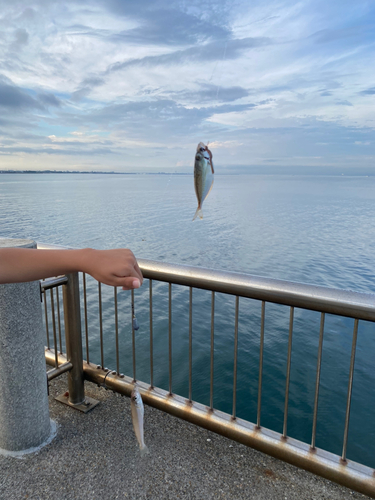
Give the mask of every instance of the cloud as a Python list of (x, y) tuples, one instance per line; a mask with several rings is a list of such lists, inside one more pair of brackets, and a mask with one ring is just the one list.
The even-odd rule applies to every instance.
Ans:
[(86, 97), (90, 94), (92, 89), (89, 87), (83, 87), (71, 93), (71, 100), (74, 102), (78, 102), (82, 100), (82, 99)]
[(228, 141), (224, 141), (222, 142), (218, 141), (210, 142), (209, 144), (209, 148), (212, 149), (220, 149), (225, 148), (225, 149), (238, 147), (243, 145), (243, 142), (242, 142), (235, 140), (232, 140)]
[(138, 22), (139, 26), (115, 35), (112, 39), (116, 41), (129, 42), (139, 44), (164, 45), (183, 45), (196, 43), (211, 39), (225, 39), (231, 34), (224, 21), (230, 9), (229, 5), (224, 0), (219, 8), (210, 2), (197, 2), (191, 1), (184, 7), (181, 2), (174, 0), (161, 0), (157, 1), (147, 0), (142, 0), (142, 6), (132, 1), (110, 0), (105, 5), (109, 11), (126, 18), (130, 17)]
[(243, 53), (253, 49), (268, 45), (272, 43), (271, 39), (264, 37), (254, 38), (248, 37), (241, 39), (235, 39), (217, 42), (217, 41), (195, 46), (165, 54), (153, 56), (146, 56), (142, 58), (129, 60), (115, 63), (109, 66), (106, 73), (111, 73), (135, 66), (148, 67), (168, 65), (179, 65), (187, 63), (202, 63), (206, 61), (227, 60), (231, 60), (240, 57)]
[(15, 41), (12, 43), (17, 46), (25, 45), (27, 44), (29, 39), (29, 35), (26, 29), (20, 28), (18, 29), (16, 29), (14, 33)]
[(249, 91), (241, 86), (224, 87), (219, 85), (215, 85), (203, 82), (197, 90), (187, 90), (176, 92), (169, 92), (169, 96), (178, 100), (193, 103), (199, 103), (202, 105), (205, 103), (214, 101), (219, 102), (231, 102), (249, 96)]
[(149, 138), (161, 137), (166, 134), (173, 136), (180, 134), (188, 134), (198, 127), (202, 126), (210, 117), (224, 113), (239, 112), (252, 109), (257, 105), (252, 103), (240, 104), (223, 104), (215, 106), (197, 107), (187, 107), (168, 99), (160, 99), (137, 102), (133, 101), (121, 104), (113, 104), (94, 109), (78, 117), (72, 118), (77, 126), (99, 126), (110, 129), (128, 130), (130, 134), (140, 133), (144, 134), (146, 126), (147, 127)]
[(112, 41), (119, 41), (123, 43), (162, 45), (173, 46), (178, 45), (193, 44), (211, 39), (219, 39), (223, 40), (229, 36), (229, 31), (223, 27), (217, 26), (193, 16), (187, 15), (172, 9), (165, 10), (161, 9), (152, 13), (152, 18), (146, 23), (138, 27), (111, 36)]
[(79, 88), (71, 94), (71, 100), (74, 102), (78, 102), (90, 95), (93, 89), (102, 85), (105, 83), (104, 79), (96, 76), (92, 76), (84, 79), (81, 84), (80, 88)]
[(17, 110), (18, 109), (25, 109), (29, 108), (42, 109), (42, 107), (40, 103), (25, 92), (14, 86), (0, 81), (0, 106)]
[(362, 25), (353, 26), (337, 29), (327, 29), (321, 30), (309, 36), (317, 43), (329, 43), (333, 42), (340, 41), (354, 37), (358, 37), (363, 38), (364, 35), (371, 35), (371, 31), (374, 29), (374, 25), (370, 23), (366, 25)]
[(97, 86), (103, 85), (105, 83), (104, 79), (101, 78), (96, 76), (89, 76), (91, 77), (86, 77), (82, 82), (82, 86), (92, 87)]
[(373, 87), (368, 89), (367, 89), (360, 92), (359, 94), (362, 95), (366, 96), (369, 95), (375, 95), (375, 87)]
[(349, 106), (353, 106), (354, 105), (350, 102), (346, 100), (336, 100), (335, 103), (337, 105)]
[(51, 106), (52, 107), (59, 107), (62, 105), (62, 101), (55, 96), (54, 94), (48, 93), (41, 93), (37, 95), (38, 100), (45, 106), (47, 107)]
[(61, 100), (57, 98), (53, 93), (41, 92), (34, 97), (27, 91), (16, 86), (8, 79), (4, 78), (0, 78), (0, 107), (12, 109), (16, 111), (27, 111), (34, 110), (45, 111), (50, 107), (60, 107), (62, 104)]

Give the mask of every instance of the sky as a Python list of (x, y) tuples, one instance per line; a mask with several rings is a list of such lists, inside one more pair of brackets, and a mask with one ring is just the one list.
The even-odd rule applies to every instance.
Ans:
[(279, 171), (291, 168), (303, 172), (375, 169), (375, 2), (360, 0), (303, 0), (298, 2), (277, 0), (220, 0), (93, 0), (88, 1), (22, 0), (0, 0), (0, 170), (56, 170), (146, 172), (192, 172), (197, 143), (209, 143), (217, 173)]

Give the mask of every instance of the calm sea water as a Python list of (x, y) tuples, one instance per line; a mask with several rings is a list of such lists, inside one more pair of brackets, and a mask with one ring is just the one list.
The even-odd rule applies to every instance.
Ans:
[[(1, 174), (0, 179), (0, 237), (31, 238), (41, 242), (77, 247), (90, 246), (96, 248), (129, 247), (139, 257), (169, 262), (227, 270), (375, 294), (374, 258), (375, 252), (375, 178), (338, 176), (216, 176), (214, 187), (203, 207), (204, 220), (191, 222), (196, 209), (192, 177), (179, 175), (24, 174)], [(316, 445), (341, 455), (353, 321), (328, 315), (326, 320)], [(310, 443), (320, 317), (318, 313), (295, 310), (288, 429), (288, 435)], [(373, 424), (375, 411), (375, 326), (361, 321), (359, 330), (347, 457), (375, 468), (375, 432)], [(262, 399), (262, 425), (282, 432), (285, 389), (289, 312), (288, 308), (267, 304), (265, 331), (264, 372)], [(240, 302), (237, 415), (254, 422), (256, 417), (259, 353), (260, 303), (242, 298)], [(217, 293), (215, 301), (215, 342), (214, 407), (232, 413), (234, 312), (234, 298)], [(209, 405), (211, 293), (195, 290), (193, 298), (193, 399)], [(188, 396), (188, 289), (175, 286), (173, 290), (172, 328), (173, 334), (173, 392)], [(168, 285), (155, 283), (154, 288), (154, 384), (168, 390)], [(136, 338), (137, 363), (136, 372), (138, 380), (149, 381), (149, 338), (148, 285), (146, 281), (141, 290), (136, 291), (136, 314), (141, 327)], [(119, 292), (120, 336), (120, 370), (127, 374), (133, 375), (130, 317), (130, 292)], [(103, 286), (105, 351), (105, 366), (115, 367), (113, 303), (113, 289)], [(96, 285), (90, 278), (88, 284), (92, 297), (89, 302), (90, 361), (100, 362), (97, 292)]]

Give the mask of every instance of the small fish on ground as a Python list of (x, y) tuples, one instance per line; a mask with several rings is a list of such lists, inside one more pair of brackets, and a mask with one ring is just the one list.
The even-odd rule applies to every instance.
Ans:
[(212, 153), (204, 143), (200, 142), (197, 147), (194, 168), (194, 185), (198, 203), (198, 207), (194, 216), (193, 221), (198, 215), (201, 220), (203, 218), (202, 207), (204, 199), (205, 200), (212, 188), (214, 180), (214, 170), (212, 158)]
[(142, 399), (140, 394), (135, 384), (133, 390), (131, 394), (131, 412), (134, 431), (139, 444), (141, 455), (142, 456), (150, 452), (144, 442), (144, 433), (143, 429), (144, 413), (144, 407)]

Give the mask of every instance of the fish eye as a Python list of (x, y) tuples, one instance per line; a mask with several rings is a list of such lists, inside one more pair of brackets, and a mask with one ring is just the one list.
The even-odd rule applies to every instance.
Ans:
[(201, 152), (205, 151), (205, 149), (206, 148), (202, 147), (200, 149)]

